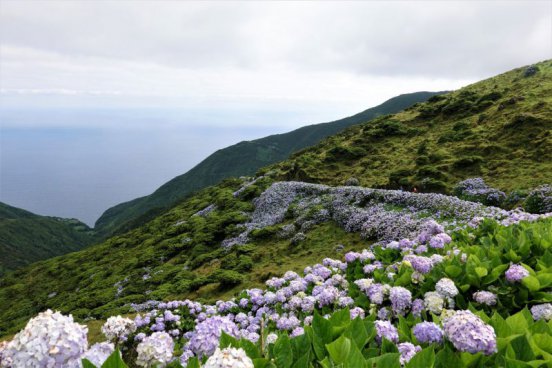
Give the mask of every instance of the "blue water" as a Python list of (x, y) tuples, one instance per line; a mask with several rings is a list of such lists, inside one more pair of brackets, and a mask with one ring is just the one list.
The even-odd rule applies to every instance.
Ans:
[(216, 150), (241, 141), (287, 131), (293, 128), (292, 124), (301, 125), (301, 119), (288, 114), (269, 114), (261, 120), (261, 113), (247, 115), (237, 112), (218, 112), (192, 113), (148, 111), (11, 111), (0, 111), (0, 201), (40, 214), (80, 219), (90, 225), (110, 206), (148, 194), (170, 179), (185, 172)]

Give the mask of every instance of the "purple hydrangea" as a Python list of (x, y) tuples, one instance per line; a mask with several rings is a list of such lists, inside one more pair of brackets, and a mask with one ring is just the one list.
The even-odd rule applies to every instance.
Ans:
[(440, 327), (436, 324), (432, 322), (422, 322), (415, 325), (413, 329), (413, 333), (417, 340), (421, 343), (441, 343), (443, 339), (443, 332)]
[(376, 320), (374, 323), (376, 330), (376, 339), (380, 344), (383, 338), (385, 338), (392, 342), (397, 343), (399, 339), (398, 330), (388, 321)]
[(486, 355), (490, 355), (497, 352), (497, 344), (495, 331), (491, 326), (484, 323), (478, 316), (467, 310), (455, 312), (452, 316), (444, 319), (443, 324), (444, 334), (448, 340), (452, 343), (457, 350), (474, 354), (481, 352)]
[(406, 311), (411, 307), (412, 300), (412, 296), (411, 292), (407, 289), (403, 287), (398, 286), (396, 287), (392, 287), (390, 291), (390, 298), (392, 305), (393, 312), (397, 315), (405, 315)]
[(528, 276), (529, 276), (529, 272), (522, 266), (517, 264), (512, 264), (509, 268), (505, 273), (506, 280), (509, 282), (514, 283), (519, 282), (524, 278)]
[(397, 346), (398, 349), (400, 354), (401, 354), (400, 359), (400, 365), (404, 365), (410, 361), (420, 350), (421, 352), (421, 347), (408, 342), (404, 342), (406, 343), (399, 343)]
[(421, 317), (421, 313), (423, 312), (424, 308), (424, 301), (421, 299), (415, 299), (412, 303), (411, 312), (414, 317), (417, 318)]
[(422, 256), (411, 256), (406, 259), (411, 263), (412, 268), (416, 271), (422, 274), (426, 274), (430, 272), (434, 264), (431, 258), (426, 257)]
[(228, 317), (214, 316), (208, 318), (204, 321), (197, 324), (188, 343), (189, 350), (190, 350), (199, 357), (212, 355), (215, 350), (218, 347), (220, 335), (224, 332), (229, 335), (237, 338), (239, 334), (238, 328), (235, 323), (231, 321)]
[(552, 304), (550, 303), (546, 303), (544, 304), (534, 305), (531, 309), (531, 313), (535, 321), (536, 320), (543, 320), (548, 321), (552, 320)]

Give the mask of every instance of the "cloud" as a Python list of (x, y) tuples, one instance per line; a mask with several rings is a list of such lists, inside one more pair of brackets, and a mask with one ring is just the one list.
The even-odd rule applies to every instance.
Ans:
[(249, 107), (270, 104), (291, 108), (300, 104), (315, 106), (328, 103), (341, 104), (351, 113), (401, 93), (418, 90), (451, 89), (526, 64), (549, 58), (552, 54), (552, 3), (540, 1), (426, 2), (186, 2), (164, 1), (149, 2), (101, 1), (3, 1), (0, 16), (0, 87), (5, 91), (3, 104), (24, 104), (23, 94), (43, 95), (42, 103), (47, 105), (55, 93), (68, 97), (55, 103), (76, 104), (206, 106), (220, 104)]

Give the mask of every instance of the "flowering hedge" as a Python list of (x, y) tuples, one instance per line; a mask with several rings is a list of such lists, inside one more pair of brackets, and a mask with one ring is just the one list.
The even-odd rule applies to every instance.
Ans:
[(482, 220), (477, 228), (468, 227), (448, 235), (440, 224), (431, 221), (413, 238), (379, 244), (360, 253), (348, 252), (342, 260), (326, 259), (321, 263), (305, 269), (303, 276), (290, 272), (266, 282), (266, 289), (245, 290), (233, 300), (207, 305), (192, 301), (152, 302), (133, 306), (140, 312), (134, 320), (118, 317), (109, 318), (102, 329), (108, 341), (88, 347), (85, 335), (86, 328), (59, 314), (48, 311), (31, 320), (26, 328), (0, 349), (2, 367), (18, 366), (20, 360), (32, 367), (80, 366), (80, 359), (86, 359), (85, 367), (101, 366), (114, 367), (124, 358), (130, 366), (151, 367), (155, 366), (258, 367), (329, 367), (339, 365), (346, 367), (437, 367), (450, 364), (461, 367), (502, 366), (523, 366), (521, 362), (530, 362), (532, 366), (545, 366), (552, 357), (552, 293), (552, 219), (544, 219), (533, 223), (526, 222), (505, 226), (491, 220)]

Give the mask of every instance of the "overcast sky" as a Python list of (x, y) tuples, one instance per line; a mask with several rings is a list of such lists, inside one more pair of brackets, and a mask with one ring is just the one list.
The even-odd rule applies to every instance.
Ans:
[(0, 5), (0, 82), (2, 107), (130, 107), (217, 108), (298, 111), (322, 109), (332, 114), (355, 113), (400, 93), (422, 90), (452, 89), (513, 68), (552, 57), (552, 1), (422, 2), (269, 2), (88, 1), (47, 1), (1, 0)]

